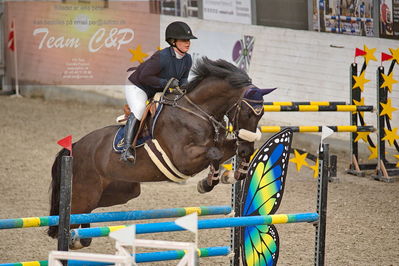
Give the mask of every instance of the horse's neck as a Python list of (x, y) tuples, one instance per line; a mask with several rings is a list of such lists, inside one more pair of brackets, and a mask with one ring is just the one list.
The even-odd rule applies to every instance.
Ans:
[(213, 85), (208, 83), (204, 84), (200, 84), (195, 90), (188, 94), (188, 96), (192, 102), (193, 102), (209, 114), (217, 118), (221, 118), (234, 104), (238, 102), (243, 93), (243, 89), (235, 89), (230, 86), (226, 81), (220, 81), (222, 82), (213, 83)]

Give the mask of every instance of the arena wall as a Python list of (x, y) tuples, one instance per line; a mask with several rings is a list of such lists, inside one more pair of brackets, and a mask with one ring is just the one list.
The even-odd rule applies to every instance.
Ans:
[[(399, 49), (397, 41), (377, 38), (362, 37), (269, 27), (207, 21), (195, 18), (178, 18), (190, 24), (194, 33), (201, 30), (220, 32), (226, 32), (254, 36), (255, 42), (249, 72), (254, 84), (260, 87), (278, 87), (278, 90), (266, 97), (265, 101), (349, 101), (350, 90), (349, 85), (349, 68), (354, 59), (355, 48), (362, 48), (365, 44), (369, 48), (376, 48), (375, 56), (378, 61), (370, 61), (366, 71), (366, 78), (372, 80), (365, 85), (365, 105), (376, 105), (376, 70), (380, 63), (380, 56), (381, 52), (389, 53), (388, 48)], [(274, 113), (265, 113), (262, 124), (267, 125), (349, 125), (350, 112), (282, 113)], [(85, 91), (84, 101), (111, 104), (123, 104), (123, 87), (91, 86), (74, 86), (73, 92)], [(25, 87), (25, 94), (37, 94), (37, 90), (47, 98), (65, 98), (53, 89), (49, 92), (49, 88), (35, 86)], [(161, 16), (161, 47), (167, 45), (163, 41), (163, 32), (167, 25), (177, 17)], [(399, 109), (399, 91), (397, 83), (391, 95), (393, 106)], [(376, 113), (366, 113), (365, 118), (368, 124), (376, 125)], [(399, 116), (394, 113), (393, 126), (399, 125)], [(363, 63), (363, 57), (357, 57), (359, 71)], [(349, 133), (341, 133), (338, 138), (347, 138)], [(394, 78), (399, 81), (399, 71), (395, 71)], [(67, 99), (74, 99), (73, 93), (69, 92)], [(203, 44), (212, 49), (212, 43), (207, 42)], [(390, 62), (384, 64), (387, 72)], [(58, 91), (62, 94), (66, 94), (65, 89)], [(217, 44), (219, 40), (215, 39), (213, 44)], [(89, 97), (93, 92), (93, 100)], [(194, 42), (201, 42), (200, 38)], [(113, 68), (112, 64), (107, 66)]]

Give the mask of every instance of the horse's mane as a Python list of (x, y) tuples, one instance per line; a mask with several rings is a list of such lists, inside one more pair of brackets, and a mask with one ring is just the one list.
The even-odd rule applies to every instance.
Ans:
[(222, 79), (228, 82), (232, 87), (238, 89), (250, 85), (252, 81), (244, 70), (238, 68), (232, 64), (222, 59), (214, 61), (206, 57), (201, 57), (203, 58), (198, 59), (192, 69), (192, 73), (194, 74), (194, 78), (187, 84), (186, 89), (189, 92), (193, 90), (197, 87), (200, 82), (209, 77), (214, 77)]

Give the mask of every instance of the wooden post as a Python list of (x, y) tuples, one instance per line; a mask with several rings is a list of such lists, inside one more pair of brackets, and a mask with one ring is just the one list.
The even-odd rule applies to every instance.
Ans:
[(58, 242), (58, 251), (68, 251), (69, 246), (70, 232), (70, 219), (71, 205), (72, 183), (72, 173), (73, 157), (69, 156), (63, 156), (61, 163), (61, 175), (60, 190), (59, 219)]

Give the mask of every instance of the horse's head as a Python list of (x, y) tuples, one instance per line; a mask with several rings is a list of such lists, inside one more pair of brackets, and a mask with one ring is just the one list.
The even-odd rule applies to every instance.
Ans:
[(258, 123), (262, 116), (264, 112), (263, 105), (263, 96), (271, 92), (275, 89), (260, 89), (252, 85), (247, 89), (245, 91), (243, 96), (240, 100), (237, 106), (234, 117), (233, 128), (238, 138), (237, 145), (237, 155), (241, 157), (241, 158), (245, 158), (248, 163), (249, 157), (253, 154), (254, 150), (254, 142), (261, 139), (261, 133), (258, 127)]

